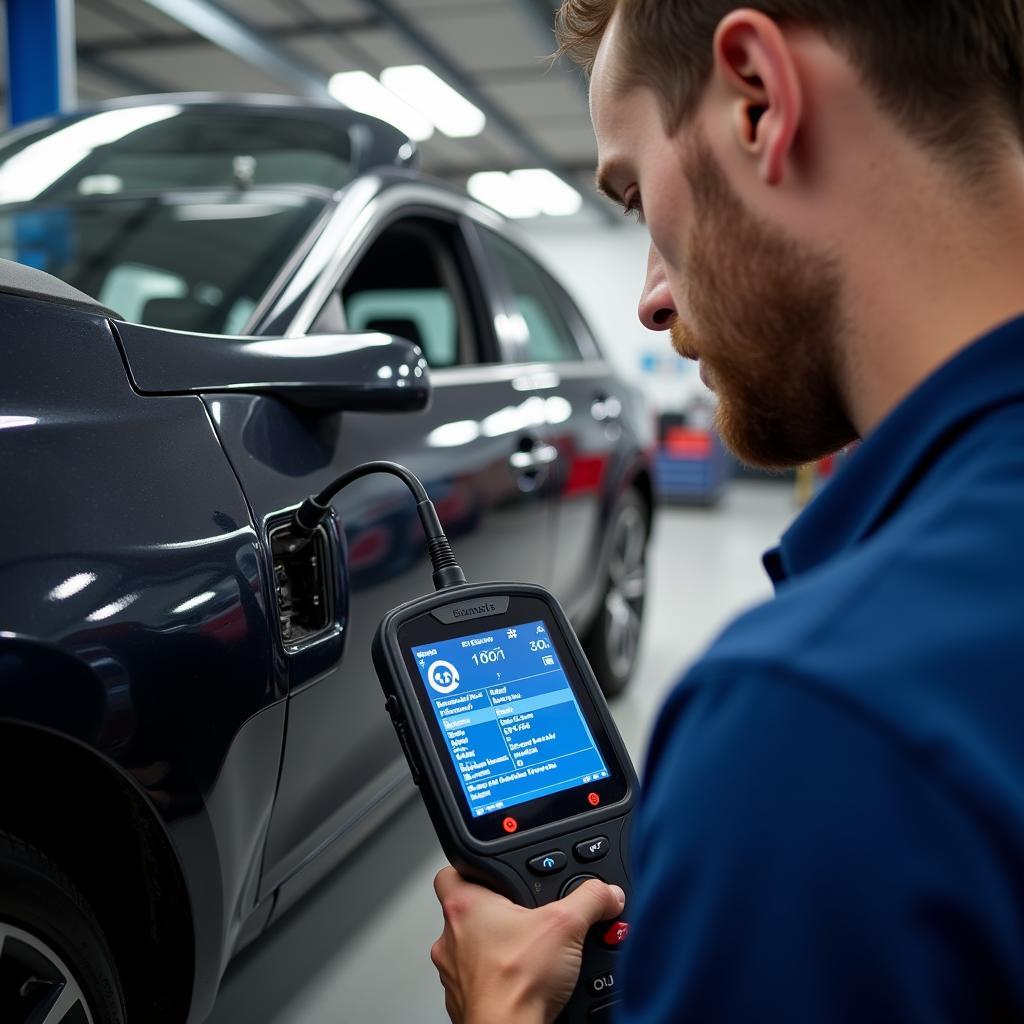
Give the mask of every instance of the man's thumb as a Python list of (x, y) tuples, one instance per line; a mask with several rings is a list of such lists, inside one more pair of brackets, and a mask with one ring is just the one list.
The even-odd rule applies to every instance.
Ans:
[(573, 913), (585, 931), (598, 922), (612, 918), (620, 914), (625, 905), (625, 894), (618, 885), (609, 885), (597, 879), (589, 879), (562, 900), (563, 907)]

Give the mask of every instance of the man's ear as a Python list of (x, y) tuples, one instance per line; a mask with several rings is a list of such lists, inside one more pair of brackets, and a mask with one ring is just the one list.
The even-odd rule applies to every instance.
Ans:
[(789, 44), (776, 22), (762, 13), (748, 9), (738, 9), (729, 13), (719, 24), (713, 41), (714, 73), (729, 92), (734, 134), (738, 145), (758, 159), (761, 176), (769, 186), (781, 183), (787, 160), (791, 154), (803, 114), (802, 88)]

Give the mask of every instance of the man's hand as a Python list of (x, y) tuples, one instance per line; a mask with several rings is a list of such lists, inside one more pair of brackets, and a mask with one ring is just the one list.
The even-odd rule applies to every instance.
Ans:
[(490, 890), (464, 881), (452, 867), (446, 867), (435, 878), (434, 888), (444, 912), (445, 928), (430, 950), (446, 993), (446, 1008), (454, 1024), (536, 1024), (553, 1021), (575, 987), (581, 965), (583, 941), (590, 926), (619, 914), (625, 904), (622, 889), (591, 879), (565, 898), (537, 909), (522, 908)]

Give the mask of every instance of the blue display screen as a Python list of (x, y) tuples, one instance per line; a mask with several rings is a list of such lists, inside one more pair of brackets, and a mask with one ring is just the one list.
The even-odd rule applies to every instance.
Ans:
[(411, 650), (473, 818), (608, 777), (610, 773), (599, 751), (543, 621), (536, 621), (411, 648)]

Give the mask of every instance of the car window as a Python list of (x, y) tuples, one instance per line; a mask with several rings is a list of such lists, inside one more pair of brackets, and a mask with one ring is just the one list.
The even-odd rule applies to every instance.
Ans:
[(552, 362), (579, 361), (582, 357), (574, 337), (559, 308), (552, 290), (548, 285), (545, 272), (524, 253), (496, 234), (485, 230), (485, 241), (495, 256), (507, 279), (514, 300), (528, 332), (527, 357), (530, 361)]
[(107, 275), (97, 298), (100, 303), (117, 311), (128, 321), (140, 322), (147, 304), (153, 299), (182, 299), (188, 294), (189, 286), (183, 277), (154, 266), (129, 262), (113, 267)]
[(157, 327), (220, 334), (237, 333), (325, 206), (322, 200), (287, 192), (251, 190), (245, 193), (182, 193), (144, 198), (114, 198), (27, 210), (20, 207), (0, 207), (0, 256), (45, 270), (98, 299), (129, 320)]
[(435, 369), (479, 362), (479, 350), (466, 288), (446, 225), (432, 223), (423, 217), (399, 222), (386, 228), (359, 262), (340, 292), (347, 329), (357, 331), (379, 331), (403, 337), (419, 345), (428, 364)]

